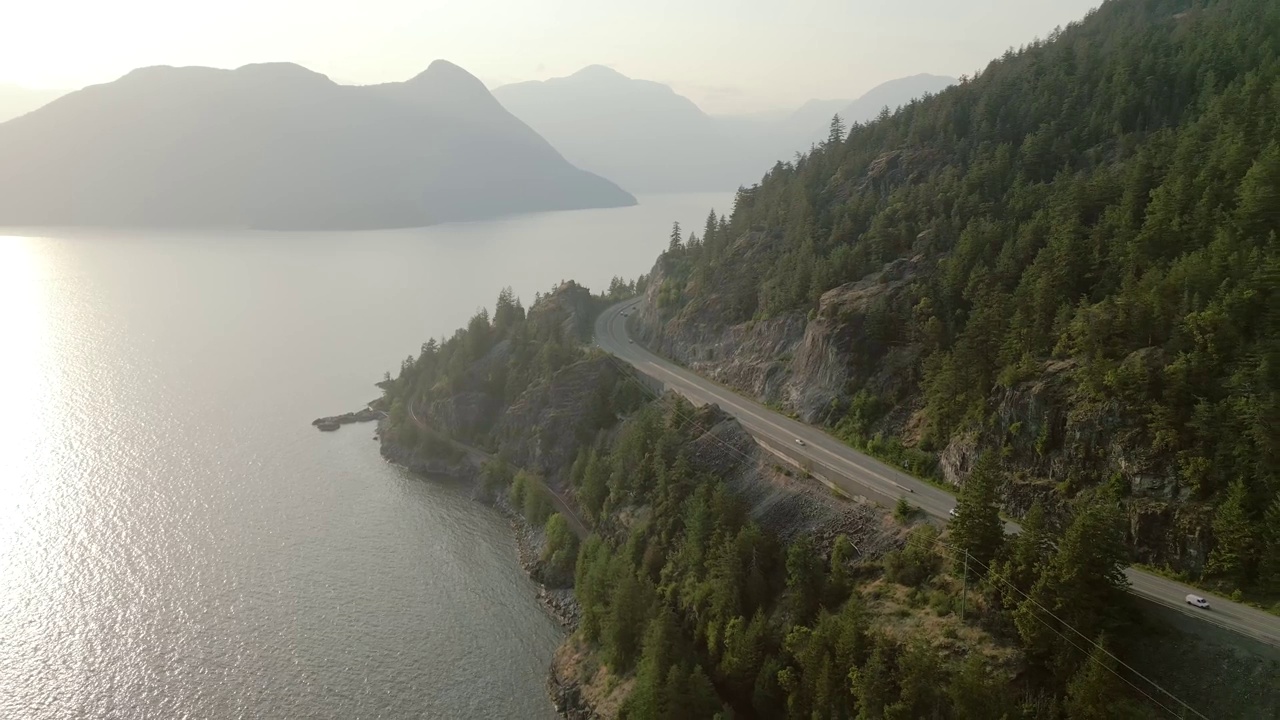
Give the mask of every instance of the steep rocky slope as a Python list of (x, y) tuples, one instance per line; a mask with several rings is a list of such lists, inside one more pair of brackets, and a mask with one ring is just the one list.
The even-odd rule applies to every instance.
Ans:
[(1134, 559), (1267, 597), (1279, 591), (1280, 516), (1280, 253), (1276, 187), (1280, 187), (1280, 13), (1264, 0), (1113, 0), (1077, 24), (994, 61), (979, 75), (817, 148), (794, 163), (778, 163), (759, 185), (739, 191), (731, 217), (710, 220), (695, 241), (673, 246), (654, 267), (635, 331), (652, 348), (692, 368), (942, 481), (962, 483), (979, 454), (999, 455), (1007, 510), (1018, 515), (1039, 500), (1059, 522), (1076, 500), (1107, 495), (1125, 506)]

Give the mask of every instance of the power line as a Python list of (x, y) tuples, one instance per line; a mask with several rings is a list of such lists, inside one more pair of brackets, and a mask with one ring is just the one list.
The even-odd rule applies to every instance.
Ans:
[[(1100, 644), (1040, 604), (1007, 579), (997, 575), (999, 579), (1037, 608), (1082, 638), (1088, 643), (1127, 670), (1179, 704), (1185, 709), (1203, 720), (1209, 720), (1206, 716), (1169, 691), (1121, 660)], [(1123, 681), (1155, 705), (1174, 717), (1179, 715), (1113, 668), (1104, 663), (1037, 614), (1031, 613), (1035, 618), (1065, 641)], [(621, 359), (604, 350), (606, 356), (620, 371), (624, 377), (657, 399), (661, 399), (660, 395), (634, 377), (639, 370), (629, 364), (623, 367)], [(712, 433), (706, 433), (727, 449), (750, 463), (753, 459), (740, 450)], [(958, 549), (965, 553), (966, 559), (981, 567), (988, 578), (993, 575), (988, 566), (973, 558), (967, 550)], [(686, 422), (692, 420), (681, 413), (676, 406), (670, 406), (671, 411)], [(936, 539), (932, 542), (942, 547), (955, 551), (955, 547)]]
[[(964, 552), (967, 560), (981, 567), (988, 579), (994, 577), (1019, 594), (1027, 601), (1065, 627), (1069, 628), (1095, 648), (1105, 654), (1121, 666), (1148, 683), (1157, 690), (1171, 698), (1187, 710), (1203, 720), (1209, 720), (1206, 716), (1157, 683), (1118, 658), (1104, 647), (1033, 599), (1006, 578), (991, 571), (990, 567), (977, 560), (966, 550), (944, 542), (939, 538), (935, 538), (931, 543), (953, 552)], [(1085, 655), (1089, 659), (1115, 675), (1154, 704), (1167, 712), (1174, 717), (1181, 717), (1169, 707), (1162, 703), (1114, 669), (1103, 663), (1040, 616), (1032, 613), (1037, 620)], [(912, 540), (908, 538), (907, 543), (909, 546)]]

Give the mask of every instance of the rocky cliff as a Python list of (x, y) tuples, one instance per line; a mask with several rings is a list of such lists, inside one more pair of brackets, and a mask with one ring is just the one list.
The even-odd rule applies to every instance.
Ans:
[[(693, 293), (672, 302), (670, 261), (661, 258), (652, 271), (644, 303), (633, 317), (633, 333), (652, 349), (696, 371), (808, 422), (854, 432), (862, 438), (895, 437), (908, 447), (919, 449), (925, 404), (921, 362), (931, 338), (892, 326), (890, 318), (910, 316), (920, 298), (919, 286), (936, 270), (936, 264), (920, 255), (892, 261), (871, 274), (823, 293), (813, 313), (788, 312), (766, 319), (732, 322), (734, 302), (732, 286)], [(994, 409), (992, 424), (955, 434), (946, 445), (929, 452), (936, 461), (936, 477), (952, 485), (961, 485), (981, 451), (999, 451), (1009, 479), (1005, 495), (1006, 511), (1018, 516), (1039, 500), (1053, 514), (1064, 516), (1070, 497), (1084, 485), (1111, 482), (1125, 498), (1135, 561), (1199, 573), (1207, 559), (1212, 508), (1195, 500), (1176, 468), (1152, 453), (1150, 440), (1118, 400), (1103, 403), (1083, 402), (1077, 396), (1079, 363), (1054, 359), (1029, 370), (1026, 379), (992, 391), (987, 404)], [(742, 238), (734, 247), (748, 259), (770, 240), (758, 233)], [(1161, 361), (1155, 348), (1133, 353), (1130, 364), (1153, 365)], [(853, 412), (861, 394), (875, 399), (871, 407)]]

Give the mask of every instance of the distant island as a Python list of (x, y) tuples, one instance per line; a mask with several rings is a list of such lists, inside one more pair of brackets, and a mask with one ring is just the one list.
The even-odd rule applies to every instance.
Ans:
[(606, 179), (574, 167), (537, 133), (504, 109), (478, 79), (452, 63), (438, 61), (409, 81), (368, 86), (345, 86), (297, 65), (285, 63), (250, 65), (234, 70), (193, 67), (153, 67), (135, 70), (117, 81), (80, 90), (0, 126), (0, 226), (219, 226), (290, 230), (375, 229), (481, 219), (515, 213), (634, 205), (636, 198)]

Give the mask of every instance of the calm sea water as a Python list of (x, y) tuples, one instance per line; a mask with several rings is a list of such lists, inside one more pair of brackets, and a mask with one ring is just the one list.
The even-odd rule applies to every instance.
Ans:
[(599, 289), (613, 276), (647, 272), (675, 220), (697, 228), (710, 206), (727, 213), (728, 195), (647, 197), (635, 208), (546, 214), (406, 231), (314, 234), (0, 230), (0, 718), (553, 718), (543, 687), (547, 664), (561, 636), (518, 566), (509, 526), (459, 488), (419, 478), (381, 462), (369, 424), (321, 434), (308, 425), (314, 417), (358, 408), (378, 393), (371, 384), (429, 337), (449, 334), (508, 284), (526, 300), (569, 277)]

